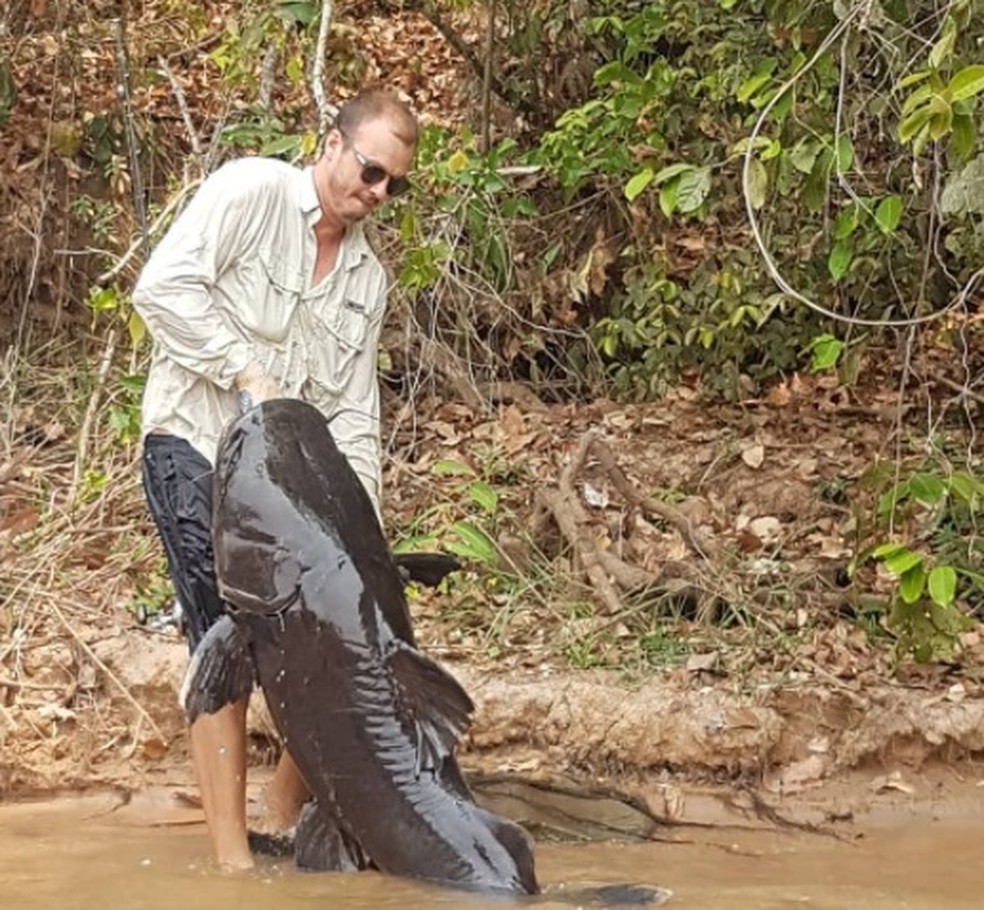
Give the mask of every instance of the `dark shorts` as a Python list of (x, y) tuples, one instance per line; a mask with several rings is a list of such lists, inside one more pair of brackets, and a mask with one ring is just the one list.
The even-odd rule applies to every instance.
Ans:
[(192, 653), (208, 629), (224, 612), (215, 577), (211, 530), (212, 486), (212, 465), (185, 440), (169, 435), (150, 434), (144, 439), (143, 484), (150, 512), (155, 522), (166, 553), (172, 582), (183, 612), (189, 649)]

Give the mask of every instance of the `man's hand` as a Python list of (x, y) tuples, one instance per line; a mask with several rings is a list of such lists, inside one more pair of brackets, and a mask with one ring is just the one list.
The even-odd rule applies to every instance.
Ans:
[(253, 404), (258, 404), (269, 399), (281, 397), (282, 393), (277, 383), (257, 363), (253, 362), (237, 375), (234, 381), (234, 387), (236, 391), (248, 395)]

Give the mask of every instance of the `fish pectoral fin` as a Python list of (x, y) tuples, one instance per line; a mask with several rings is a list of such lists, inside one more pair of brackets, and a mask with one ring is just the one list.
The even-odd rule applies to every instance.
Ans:
[(234, 621), (227, 615), (220, 618), (208, 631), (195, 650), (182, 686), (180, 699), (190, 724), (201, 715), (214, 713), (226, 705), (247, 697), (252, 690), (255, 678), (255, 670), (249, 641)]
[(436, 588), (446, 575), (461, 568), (461, 563), (456, 557), (447, 554), (423, 552), (419, 553), (402, 553), (393, 555), (393, 560), (399, 571), (404, 582), (411, 581), (430, 587)]
[(387, 661), (397, 683), (401, 707), (412, 720), (418, 736), (418, 770), (439, 770), (447, 757), (451, 755), (458, 741), (470, 724), (474, 705), (468, 695), (454, 677), (433, 660), (398, 639), (393, 642)]

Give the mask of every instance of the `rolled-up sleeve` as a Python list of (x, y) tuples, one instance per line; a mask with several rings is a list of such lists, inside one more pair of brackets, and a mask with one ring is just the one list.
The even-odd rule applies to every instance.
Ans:
[(155, 342), (171, 361), (225, 389), (230, 387), (236, 375), (244, 369), (253, 357), (251, 346), (234, 332), (228, 319), (214, 299), (213, 290), (216, 279), (241, 249), (250, 213), (250, 197), (243, 187), (247, 186), (234, 163), (222, 168), (207, 179), (150, 257), (133, 291), (133, 304)]

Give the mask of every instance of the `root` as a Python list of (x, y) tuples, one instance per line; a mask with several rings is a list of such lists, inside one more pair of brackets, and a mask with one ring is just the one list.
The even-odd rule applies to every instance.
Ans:
[[(713, 542), (699, 535), (685, 515), (679, 509), (646, 496), (634, 487), (617, 462), (610, 448), (592, 431), (583, 435), (570, 461), (562, 473), (556, 490), (541, 489), (535, 494), (539, 514), (545, 513), (550, 516), (573, 551), (576, 563), (588, 581), (606, 615), (617, 616), (625, 611), (622, 593), (657, 588), (670, 579), (684, 578), (700, 587), (696, 571), (685, 563), (668, 563), (658, 575), (627, 562), (598, 542), (590, 530), (591, 520), (576, 489), (576, 480), (589, 458), (594, 458), (630, 507), (640, 509), (645, 515), (658, 517), (676, 529), (699, 560), (709, 566), (718, 555), (718, 548)], [(703, 599), (698, 618), (707, 621), (714, 612), (709, 599)], [(542, 531), (543, 522), (539, 517), (533, 524)]]

